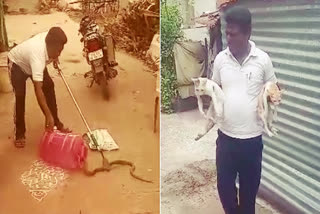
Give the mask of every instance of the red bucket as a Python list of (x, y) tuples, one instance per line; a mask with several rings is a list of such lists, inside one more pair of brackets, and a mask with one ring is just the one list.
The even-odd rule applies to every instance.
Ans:
[(63, 133), (56, 130), (52, 132), (45, 132), (41, 140), (40, 145), (40, 156), (44, 161), (48, 163), (62, 168), (69, 169), (73, 169), (82, 168), (85, 160), (87, 156), (88, 150), (84, 143), (83, 139), (80, 135)]

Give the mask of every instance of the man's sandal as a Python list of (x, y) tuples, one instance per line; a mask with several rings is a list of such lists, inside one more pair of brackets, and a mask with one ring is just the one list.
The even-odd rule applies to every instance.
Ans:
[(15, 147), (18, 148), (24, 148), (25, 146), (26, 141), (25, 138), (18, 138), (20, 139), (16, 139), (14, 142)]

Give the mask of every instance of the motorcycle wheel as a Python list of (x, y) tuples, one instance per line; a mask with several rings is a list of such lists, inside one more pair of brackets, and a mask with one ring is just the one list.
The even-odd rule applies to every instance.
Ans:
[(100, 81), (100, 85), (102, 92), (103, 96), (107, 101), (110, 98), (108, 86), (107, 79), (105, 73), (102, 72), (100, 75), (100, 76), (99, 80), (100, 79), (99, 83)]

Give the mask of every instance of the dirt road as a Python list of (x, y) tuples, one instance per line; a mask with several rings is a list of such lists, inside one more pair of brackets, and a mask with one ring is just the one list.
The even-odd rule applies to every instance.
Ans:
[[(0, 213), (21, 214), (19, 213), (48, 214), (66, 213), (83, 214), (136, 214), (159, 213), (159, 135), (153, 133), (153, 108), (155, 85), (155, 78), (140, 61), (122, 52), (117, 53), (118, 68), (119, 74), (111, 86), (111, 101), (104, 101), (99, 87), (87, 88), (87, 83), (82, 74), (90, 69), (81, 54), (81, 45), (77, 34), (78, 24), (69, 19), (63, 12), (46, 15), (30, 15), (6, 16), (9, 40), (19, 42), (35, 33), (42, 31), (54, 25), (59, 25), (64, 29), (69, 39), (60, 60), (68, 81), (92, 129), (106, 128), (120, 147), (119, 151), (105, 152), (109, 160), (122, 159), (129, 160), (135, 163), (137, 174), (154, 181), (153, 184), (143, 183), (132, 178), (129, 174), (129, 169), (124, 166), (117, 167), (110, 172), (101, 173), (89, 178), (80, 172), (70, 172), (68, 178), (62, 185), (51, 191), (43, 201), (39, 202), (32, 198), (26, 187), (20, 182), (20, 175), (31, 167), (32, 162), (38, 159), (38, 144), (43, 132), (44, 118), (36, 101), (32, 84), (29, 79), (27, 86), (26, 111), (27, 141), (25, 149), (17, 149), (12, 145), (13, 127), (13, 109), (14, 101), (12, 93), (0, 94), (0, 196)], [(54, 79), (60, 118), (67, 126), (72, 128), (75, 133), (84, 134), (86, 130), (77, 111), (72, 102), (63, 83), (50, 66), (49, 72)], [(100, 155), (91, 151), (88, 158), (91, 167), (99, 166)]]
[[(193, 140), (198, 134), (203, 132), (206, 122), (200, 114), (198, 109), (187, 111), (169, 115), (165, 114), (161, 114), (161, 214), (223, 214), (224, 212), (218, 196), (216, 180), (215, 151), (216, 148), (215, 143), (217, 136), (217, 128), (215, 127), (206, 135), (198, 141)], [(261, 214), (281, 214), (268, 203), (258, 198), (256, 205), (256, 213)]]

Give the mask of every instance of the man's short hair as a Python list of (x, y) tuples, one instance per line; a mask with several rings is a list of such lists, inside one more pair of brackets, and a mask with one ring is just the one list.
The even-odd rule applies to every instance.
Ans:
[(67, 43), (67, 39), (66, 35), (63, 30), (59, 27), (52, 27), (49, 31), (47, 35), (45, 40), (46, 42), (46, 44), (53, 45), (63, 45)]
[(235, 6), (230, 8), (225, 12), (225, 13), (224, 17), (226, 22), (229, 24), (235, 24), (239, 26), (241, 31), (244, 33), (249, 33), (251, 30), (251, 12), (247, 8), (239, 6)]

